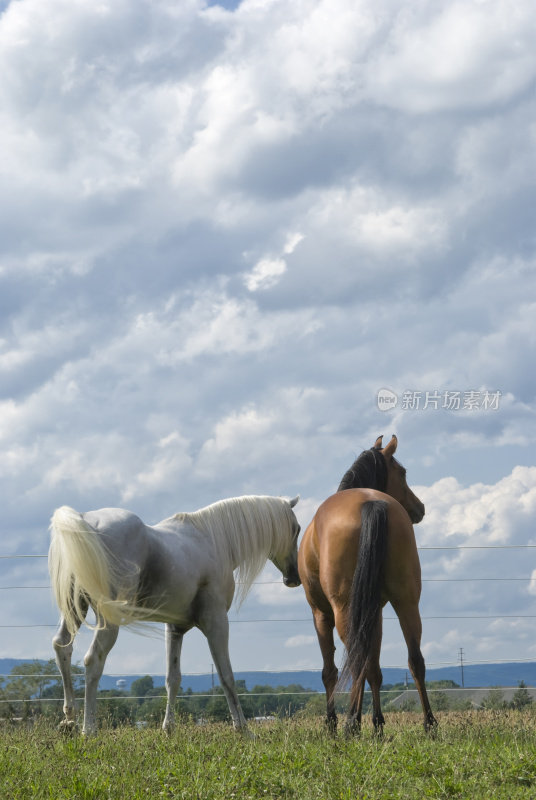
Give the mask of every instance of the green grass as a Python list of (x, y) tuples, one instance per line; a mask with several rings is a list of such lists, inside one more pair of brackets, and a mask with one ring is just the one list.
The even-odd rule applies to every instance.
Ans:
[(420, 798), (482, 798), (488, 800), (536, 797), (536, 712), (465, 712), (440, 714), (440, 728), (435, 738), (424, 735), (419, 716), (411, 714), (388, 714), (385, 736), (380, 741), (374, 737), (367, 718), (361, 738), (347, 741), (342, 734), (333, 739), (325, 732), (322, 720), (292, 720), (253, 727), (257, 738), (250, 742), (235, 734), (229, 725), (215, 724), (199, 727), (190, 723), (180, 725), (170, 738), (156, 729), (139, 730), (129, 727), (103, 730), (93, 738), (67, 737), (45, 722), (28, 727), (4, 727), (0, 729), (0, 797), (4, 800), (35, 799), (60, 800), (145, 800), (149, 798), (184, 798), (190, 800), (265, 798), (380, 800)]

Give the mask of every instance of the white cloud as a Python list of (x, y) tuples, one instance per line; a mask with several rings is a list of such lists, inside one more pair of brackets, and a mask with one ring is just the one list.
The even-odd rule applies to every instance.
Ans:
[(13, 338), (0, 340), (0, 374), (6, 374), (25, 369), (29, 369), (40, 361), (50, 357), (52, 353), (56, 359), (67, 354), (88, 335), (90, 328), (86, 320), (75, 318), (72, 313), (60, 313), (56, 318), (36, 329), (34, 320), (21, 320), (17, 326), (16, 345), (12, 346), (14, 342)]
[(277, 284), (280, 278), (287, 271), (287, 263), (282, 259), (261, 259), (255, 266), (251, 272), (245, 278), (245, 283), (250, 292), (267, 289)]
[(442, 539), (446, 542), (453, 541), (459, 545), (518, 545), (536, 543), (536, 534), (530, 527), (531, 520), (536, 512), (536, 467), (524, 467), (518, 466), (507, 476), (494, 485), (476, 483), (464, 489), (455, 478), (445, 478), (429, 487), (419, 487), (415, 489), (429, 510), (418, 530), (421, 543), (428, 544)]
[[(139, 350), (149, 352), (161, 365), (175, 365), (183, 361), (194, 360), (206, 355), (241, 354), (269, 349), (292, 332), (298, 337), (307, 336), (319, 326), (313, 321), (311, 312), (304, 310), (297, 315), (285, 311), (263, 314), (253, 301), (230, 297), (227, 293), (203, 292), (188, 299), (176, 296), (169, 299), (165, 310), (151, 311), (138, 315), (124, 338), (113, 345), (110, 355), (115, 358), (118, 352)], [(270, 277), (266, 273), (259, 281)]]
[(214, 437), (205, 442), (201, 456), (201, 461), (205, 456), (210, 462), (215, 455), (227, 452), (235, 452), (237, 445), (247, 451), (251, 448), (251, 439), (255, 440), (259, 436), (266, 437), (275, 419), (275, 415), (270, 413), (261, 413), (254, 408), (247, 408), (238, 413), (234, 413), (217, 424), (214, 433)]
[(305, 635), (298, 635), (289, 638), (285, 642), (284, 646), (288, 648), (300, 648), (317, 642), (317, 638), (315, 636)]
[(355, 227), (357, 236), (365, 245), (373, 250), (382, 250), (391, 251), (403, 248), (407, 251), (426, 246), (432, 239), (439, 244), (444, 240), (444, 227), (437, 213), (431, 210), (406, 209), (393, 207), (383, 212), (364, 213), (356, 220)]
[(289, 611), (291, 616), (296, 613), (296, 608), (300, 608), (300, 618), (302, 610), (305, 610), (303, 594), (301, 590), (290, 589), (284, 585), (280, 574), (270, 565), (262, 573), (252, 591), (252, 598), (263, 610), (263, 614), (285, 614), (285, 608)]
[(303, 234), (299, 233), (294, 233), (287, 236), (286, 242), (284, 246), (284, 253), (288, 255), (292, 254), (301, 241), (305, 238)]
[[(253, 269), (244, 275), (244, 283), (250, 292), (254, 292), (271, 288), (277, 285), (282, 277), (287, 271), (287, 261), (282, 257), (264, 257), (257, 261)], [(283, 247), (283, 253), (286, 257), (292, 255), (305, 236), (300, 233), (291, 233), (286, 236), (285, 243)]]
[(177, 490), (181, 479), (191, 470), (193, 461), (189, 451), (191, 443), (176, 429), (158, 441), (153, 455), (148, 462), (139, 465), (139, 471), (133, 477), (122, 493), (122, 502), (129, 503), (141, 494), (167, 491), (171, 493)]
[[(533, 542), (535, 412), (534, 343), (533, 108), (529, 89), (536, 73), (532, 3), (425, 1), (408, 7), (385, 0), (298, 0), (294, 3), (245, 1), (232, 14), (197, 0), (111, 3), (22, 0), (9, 3), (0, 16), (0, 208), (0, 370), (3, 394), (0, 403), (1, 477), (6, 548), (43, 548), (50, 511), (63, 501), (88, 507), (126, 503), (150, 521), (236, 493), (303, 494), (296, 512), (303, 528), (359, 452), (388, 428), (399, 435), (401, 459), (424, 494), (428, 514), (416, 533), (420, 543), (498, 545)], [(517, 611), (531, 596), (535, 577), (517, 559), (522, 550), (422, 551), (423, 575), (442, 579), (424, 584), (423, 609), (429, 615)], [(428, 621), (424, 636), (433, 658), (452, 659), (459, 640), (469, 636), (484, 659), (505, 651), (521, 656), (534, 651), (522, 622)], [(501, 390), (501, 408), (492, 413), (377, 411), (376, 394), (383, 385), (402, 390)], [(281, 643), (313, 631), (270, 628), (255, 633), (255, 648), (237, 641), (237, 666), (273, 663), (290, 653)], [(251, 595), (252, 608), (296, 611), (303, 592)], [(386, 623), (385, 651), (389, 659), (406, 661), (396, 623)], [(497, 575), (497, 552), (502, 575), (524, 581), (488, 583), (471, 579)], [(318, 646), (311, 641), (299, 659), (319, 664)], [(5, 647), (23, 653), (16, 632)], [(29, 620), (32, 603), (19, 603)]]
[[(298, 493), (300, 484), (290, 465), (310, 460), (312, 472), (319, 470), (316, 461), (320, 456), (321, 440), (314, 429), (314, 410), (317, 404), (324, 401), (323, 393), (315, 388), (288, 388), (281, 390), (275, 386), (270, 403), (263, 402), (258, 405), (247, 405), (217, 420), (212, 432), (202, 444), (196, 464), (196, 471), (199, 476), (206, 478), (224, 474), (228, 476), (242, 474), (246, 486), (255, 485), (254, 493), (274, 493), (288, 496)], [(296, 508), (297, 517), (303, 526), (304, 512), (311, 507), (305, 499)], [(266, 492), (260, 489), (259, 481), (278, 488)], [(309, 438), (303, 439), (304, 431), (309, 431)], [(268, 481), (267, 469), (271, 473)]]
[(447, 232), (447, 221), (438, 208), (414, 205), (399, 206), (376, 188), (360, 186), (344, 189), (337, 188), (324, 193), (318, 200), (318, 205), (309, 212), (309, 223), (312, 229), (333, 239), (338, 239), (352, 247), (363, 257), (378, 255), (392, 257), (395, 252), (405, 263), (427, 251), (440, 252), (445, 245)]
[(389, 43), (371, 62), (368, 86), (368, 95), (376, 101), (412, 112), (426, 113), (458, 108), (479, 108), (503, 102), (529, 88), (536, 72), (536, 61), (531, 43), (534, 28), (530, 3), (480, 3), (445, 2), (415, 7), (399, 14), (390, 32)]

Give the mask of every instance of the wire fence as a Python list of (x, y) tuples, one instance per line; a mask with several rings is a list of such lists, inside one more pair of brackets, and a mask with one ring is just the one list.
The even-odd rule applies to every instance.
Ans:
[[(519, 686), (499, 687), (427, 687), (427, 694), (479, 694), (483, 696), (498, 690), (502, 692), (513, 692), (518, 690)], [(302, 696), (312, 697), (317, 696), (324, 697), (326, 693), (322, 690), (306, 689), (272, 692), (267, 691), (257, 692), (237, 692), (238, 697), (256, 697)], [(165, 698), (166, 694), (134, 695), (124, 693), (116, 695), (108, 694), (104, 696), (98, 696), (96, 700), (107, 701), (118, 700), (139, 701), (156, 700)], [(33, 704), (63, 702), (63, 697), (21, 698), (9, 700), (0, 700), (0, 704), (9, 704), (29, 702)], [(176, 700), (182, 700), (208, 698), (223, 698), (224, 694), (210, 691), (180, 694), (176, 696)], [(393, 689), (388, 687), (381, 690), (381, 694), (391, 694), (398, 690), (400, 694), (418, 692), (412, 684), (407, 687)], [(337, 696), (344, 697), (349, 696), (350, 690), (334, 692)], [(536, 693), (535, 689), (528, 687), (528, 691)], [(367, 688), (364, 693), (371, 693)]]
[[(483, 583), (510, 582), (517, 583), (522, 582), (530, 584), (536, 580), (532, 575), (506, 577), (502, 576), (443, 578), (423, 578), (422, 583), (470, 583), (479, 582)], [(418, 551), (451, 551), (484, 550), (496, 551), (509, 550), (531, 550), (536, 549), (536, 545), (526, 544), (522, 545), (452, 545), (422, 546), (418, 547)], [(422, 615), (422, 620), (462, 620), (535, 619), (536, 614), (462, 614), (446, 615)], [(310, 617), (296, 618), (230, 618), (230, 624), (267, 623), (303, 623), (310, 622)], [(10, 624), (0, 624), (0, 629), (14, 629), (53, 628), (57, 627), (57, 622), (52, 623)], [(0, 586), (0, 591), (39, 590), (52, 590), (49, 583), (39, 585), (14, 585)], [(48, 554), (6, 554), (0, 556), (0, 560), (33, 559), (46, 559)], [(277, 585), (279, 581), (257, 581), (252, 585)], [(385, 621), (396, 621), (396, 616), (384, 616)]]
[[(536, 580), (533, 574), (522, 576), (504, 576), (423, 578), (423, 583), (437, 584), (444, 583), (462, 584), (479, 583), (485, 584), (500, 583), (525, 583), (529, 585)], [(536, 549), (536, 545), (526, 544), (524, 545), (461, 545), (419, 546), (418, 551), (456, 551), (487, 550), (495, 552), (500, 551), (530, 551)], [(536, 613), (506, 614), (457, 614), (423, 615), (422, 620), (513, 620), (536, 619)], [(288, 618), (230, 618), (231, 625), (296, 623), (295, 624), (311, 623), (311, 616)], [(49, 584), (29, 584), (0, 585), (1, 592), (30, 590), (35, 591), (52, 589)], [(52, 623), (0, 624), (1, 629), (22, 629), (57, 628), (57, 622)], [(534, 663), (534, 659), (528, 658), (501, 659), (471, 661), (472, 665), (519, 663)], [(0, 560), (5, 561), (21, 559), (46, 559), (48, 554), (30, 554), (0, 554)], [(460, 667), (460, 661), (427, 662), (427, 667)], [(249, 672), (264, 673), (320, 672), (320, 670), (255, 670), (249, 670)], [(11, 673), (0, 675), (0, 679), (7, 680), (31, 677), (25, 673)], [(52, 681), (61, 679), (60, 673), (54, 674), (31, 675), (32, 678), (46, 679)], [(120, 699), (138, 700), (141, 698), (124, 695), (106, 695), (103, 700)], [(474, 688), (460, 687), (452, 690), (443, 688), (431, 691), (476, 692)], [(187, 699), (191, 697), (211, 697), (212, 693), (206, 695), (197, 693), (179, 695), (177, 699)], [(31, 702), (62, 702), (57, 698), (32, 698)], [(254, 586), (279, 584), (279, 581), (263, 580), (254, 582)], [(139, 677), (138, 673), (134, 674), (122, 673), (118, 675), (107, 673), (107, 677)], [(297, 695), (301, 692), (262, 692), (267, 696), (290, 694)], [(406, 669), (405, 665), (383, 665), (383, 669)], [(303, 690), (302, 694), (310, 695), (323, 694), (314, 690)], [(208, 674), (204, 673), (183, 673), (183, 678)], [(397, 621), (397, 616), (385, 616), (384, 621)], [(506, 691), (512, 690), (518, 687), (500, 687)], [(3, 699), (0, 703), (17, 702)], [(488, 692), (490, 687), (481, 689), (482, 692)], [(72, 676), (81, 680), (84, 675)], [(249, 691), (244, 696), (254, 696)], [(237, 668), (236, 673), (246, 672)]]
[[(522, 702), (522, 706), (532, 706), (536, 700), (536, 689), (517, 684), (519, 686), (483, 687), (469, 687), (427, 686), (427, 692), (432, 702), (445, 698), (447, 703), (437, 710), (449, 710), (451, 702), (461, 701), (465, 708), (494, 708), (498, 710), (516, 707), (512, 702), (516, 695), (522, 693), (526, 695)], [(237, 696), (243, 700), (261, 698), (286, 698), (300, 704), (297, 708), (303, 708), (303, 702), (318, 697), (323, 703), (326, 693), (322, 690), (305, 689), (301, 687), (297, 689), (258, 692), (250, 691), (238, 691)], [(418, 690), (411, 684), (404, 687), (396, 686), (383, 688), (380, 692), (383, 701), (389, 703), (391, 710), (411, 710), (417, 707)], [(114, 702), (124, 702), (140, 704), (148, 701), (152, 703), (160, 701), (162, 708), (168, 697), (163, 692), (158, 694), (143, 695), (121, 694), (98, 694), (96, 700), (99, 705)], [(65, 699), (61, 697), (41, 697), (0, 699), (0, 708), (21, 709), (55, 704), (62, 705)], [(216, 700), (226, 701), (221, 691), (178, 693), (174, 701), (193, 702)], [(335, 691), (336, 700), (347, 701), (350, 691)], [(197, 707), (197, 714), (211, 713), (209, 709)], [(363, 694), (368, 698), (373, 693), (366, 687)]]

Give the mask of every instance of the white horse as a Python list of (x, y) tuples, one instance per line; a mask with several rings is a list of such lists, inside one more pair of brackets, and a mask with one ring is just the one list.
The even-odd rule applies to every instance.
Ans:
[(285, 585), (292, 587), (301, 585), (297, 569), (297, 539), (300, 528), (292, 509), (299, 500), (265, 496), (245, 496), (223, 500), (193, 513), (179, 513), (153, 526), (145, 525), (136, 515), (121, 509), (104, 509), (80, 513), (66, 506), (59, 508), (52, 517), (49, 568), (55, 597), (62, 616), (53, 644), (64, 687), (64, 727), (75, 727), (75, 702), (71, 672), (72, 642), (91, 605), (95, 613), (94, 637), (84, 660), (86, 672), (83, 733), (90, 734), (96, 730), (96, 693), (106, 658), (117, 638), (120, 625), (145, 621), (166, 622), (167, 671), (166, 676), (167, 703), (163, 727), (168, 733), (175, 723), (174, 704), (181, 680), (180, 653), (184, 634), (196, 625), (206, 636), (236, 730), (247, 733), (246, 721), (237, 696), (228, 649), (229, 624), (227, 614), (234, 597), (236, 572), (241, 602), (268, 558), (281, 571)]

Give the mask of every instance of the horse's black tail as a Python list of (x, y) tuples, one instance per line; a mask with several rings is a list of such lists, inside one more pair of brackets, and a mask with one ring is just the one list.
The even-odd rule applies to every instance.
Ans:
[(362, 507), (360, 544), (357, 564), (350, 593), (346, 640), (347, 654), (340, 681), (345, 682), (351, 678), (354, 683), (361, 681), (365, 676), (371, 646), (381, 620), (382, 604), (381, 600), (384, 566), (387, 549), (387, 504), (383, 499), (365, 502)]

